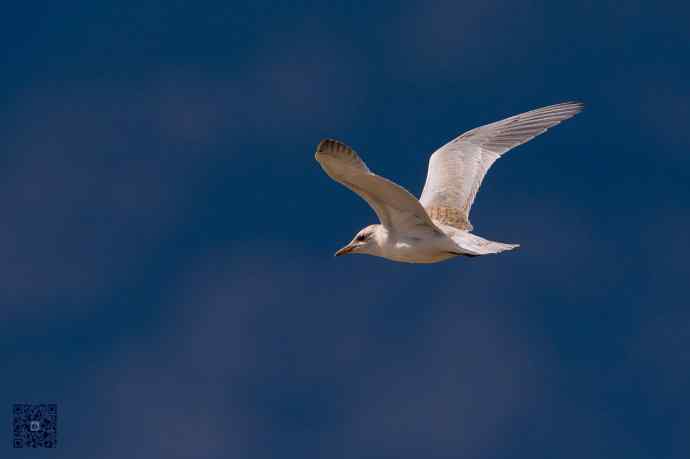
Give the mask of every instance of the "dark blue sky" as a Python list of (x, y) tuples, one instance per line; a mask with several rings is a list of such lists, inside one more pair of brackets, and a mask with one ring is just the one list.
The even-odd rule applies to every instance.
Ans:
[[(0, 209), (0, 396), (7, 411), (5, 444), (11, 457), (39, 457), (39, 451), (11, 450), (10, 404), (51, 401), (59, 403), (60, 447), (48, 454), (61, 458), (613, 458), (687, 458), (690, 454), (690, 311), (688, 304), (690, 137), (690, 7), (664, 2), (488, 2), (305, 3), (165, 2), (78, 2), (37, 5), (26, 2), (6, 8), (0, 20), (2, 103), (0, 107)], [(571, 99), (585, 101), (585, 112), (496, 162), (476, 199), (471, 219), (479, 235), (522, 245), (520, 252), (427, 265), (404, 265), (362, 255), (333, 259), (332, 253), (376, 217), (362, 200), (329, 179), (313, 159), (315, 145), (325, 136), (352, 144), (372, 169), (420, 194), (430, 152), (465, 130), (530, 109)]]

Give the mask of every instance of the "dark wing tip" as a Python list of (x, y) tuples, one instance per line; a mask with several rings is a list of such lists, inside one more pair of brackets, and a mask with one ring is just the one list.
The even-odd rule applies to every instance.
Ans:
[(337, 150), (345, 150), (350, 149), (344, 143), (334, 139), (327, 138), (322, 140), (321, 140), (317, 147), (317, 152)]
[(344, 159), (347, 158), (351, 161), (353, 161), (358, 164), (362, 162), (361, 161), (353, 150), (346, 144), (337, 140), (329, 138), (324, 139), (318, 144), (315, 155), (315, 159), (318, 161), (325, 156)]

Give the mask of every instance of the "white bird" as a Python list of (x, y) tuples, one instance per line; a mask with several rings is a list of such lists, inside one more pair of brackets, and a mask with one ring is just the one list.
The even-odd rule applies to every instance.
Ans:
[(359, 253), (382, 257), (395, 261), (413, 263), (433, 263), (459, 256), (475, 256), (498, 253), (516, 248), (520, 245), (491, 241), (471, 233), (473, 228), (469, 220), (469, 213), (477, 192), (485, 175), (492, 164), (507, 151), (532, 139), (559, 123), (574, 116), (583, 109), (583, 104), (576, 102), (566, 102), (533, 110), (473, 129), (461, 135), (434, 152), (430, 157), (426, 182), (419, 200), (398, 184), (371, 172), (354, 150), (339, 141), (328, 139), (322, 140), (317, 147), (315, 158), (330, 177), (359, 195), (372, 207), (381, 223), (362, 228), (350, 243), (336, 252), (336, 256), (352, 253)]

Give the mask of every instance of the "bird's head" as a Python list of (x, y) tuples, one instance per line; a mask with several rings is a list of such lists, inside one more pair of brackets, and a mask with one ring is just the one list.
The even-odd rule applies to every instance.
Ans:
[(351, 253), (361, 253), (365, 254), (376, 255), (379, 248), (379, 244), (377, 236), (378, 228), (382, 225), (369, 225), (358, 232), (357, 234), (350, 243), (336, 252), (335, 256), (345, 255)]

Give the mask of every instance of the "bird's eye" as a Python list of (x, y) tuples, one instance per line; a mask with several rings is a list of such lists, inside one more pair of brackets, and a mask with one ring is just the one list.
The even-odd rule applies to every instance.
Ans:
[(356, 238), (356, 240), (362, 242), (360, 241), (364, 241), (367, 238), (366, 235), (358, 235)]

